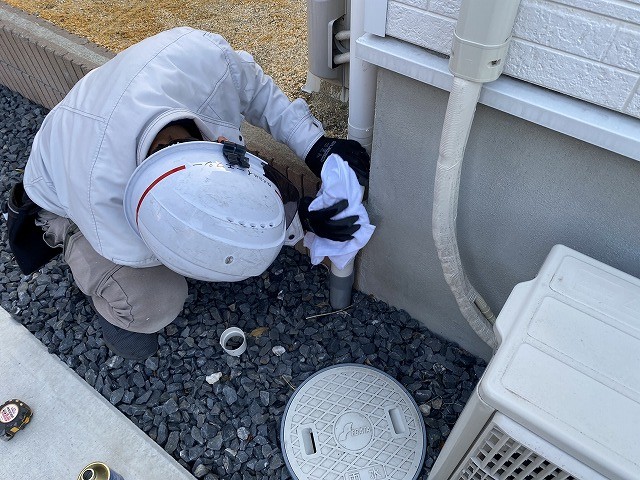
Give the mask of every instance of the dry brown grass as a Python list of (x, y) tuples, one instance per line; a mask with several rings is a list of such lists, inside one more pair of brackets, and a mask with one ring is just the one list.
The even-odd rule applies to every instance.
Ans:
[(328, 135), (346, 137), (348, 106), (331, 95), (324, 93), (309, 95), (300, 90), (306, 81), (307, 61), (307, 47), (306, 0), (191, 0), (187, 3), (163, 0), (2, 0), (11, 5), (45, 19), (69, 32), (83, 37), (114, 52), (118, 52), (143, 39), (164, 30), (178, 26), (189, 26), (220, 34), (226, 38), (234, 48), (248, 51), (290, 99), (301, 97), (308, 101), (312, 112), (323, 124)]
[(47, 20), (69, 32), (79, 35), (114, 52), (118, 52), (148, 36), (176, 26), (189, 26), (221, 34), (229, 41), (234, 48), (248, 51), (291, 99), (303, 95), (300, 89), (305, 83), (307, 58), (306, 31), (306, 0), (191, 0), (187, 3), (167, 0), (141, 1), (109, 0), (4, 0), (6, 3)]

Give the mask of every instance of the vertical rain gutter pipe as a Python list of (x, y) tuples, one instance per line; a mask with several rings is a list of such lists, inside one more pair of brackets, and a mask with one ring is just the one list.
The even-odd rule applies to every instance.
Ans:
[[(365, 0), (351, 0), (348, 10), (349, 36), (349, 61), (348, 65), (349, 93), (348, 139), (356, 140), (370, 153), (372, 148), (376, 85), (376, 66), (361, 59), (356, 56), (356, 40), (364, 34)], [(352, 294), (352, 288), (354, 281), (354, 261), (352, 260), (341, 270), (331, 263), (329, 281), (330, 293), (330, 305), (335, 310), (345, 308), (351, 304)]]
[(361, 59), (356, 56), (356, 42), (365, 32), (364, 24), (365, 10), (365, 0), (351, 0), (350, 19), (350, 36), (349, 89), (348, 139), (357, 140), (370, 154), (372, 145), (375, 104), (376, 84), (376, 77), (377, 67), (372, 64)]
[(456, 25), (449, 68), (454, 76), (445, 116), (436, 169), (432, 218), (432, 233), (445, 278), (463, 315), (471, 327), (482, 340), (495, 350), (498, 346), (493, 327), (495, 317), (486, 303), (471, 284), (465, 275), (459, 252), (456, 234), (456, 222), (462, 162), (482, 84), (497, 79), (502, 72), (520, 0), (463, 0)]

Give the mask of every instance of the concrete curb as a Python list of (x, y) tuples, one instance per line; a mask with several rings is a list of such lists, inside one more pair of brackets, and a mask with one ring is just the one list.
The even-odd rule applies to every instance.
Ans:
[[(60, 102), (77, 81), (91, 70), (101, 65), (116, 55), (112, 52), (97, 45), (84, 38), (70, 33), (42, 19), (10, 6), (0, 1), (0, 83), (38, 104), (50, 109)], [(268, 161), (295, 184), (302, 195), (315, 195), (319, 188), (319, 181), (288, 147), (276, 141), (262, 130), (245, 123), (242, 128), (248, 149), (253, 153)]]
[(39, 18), (0, 2), (0, 41), (3, 45), (0, 49), (0, 83), (21, 94), (32, 101), (50, 109), (60, 101), (78, 80), (91, 70), (101, 65), (114, 56), (114, 54), (77, 36), (71, 34)]

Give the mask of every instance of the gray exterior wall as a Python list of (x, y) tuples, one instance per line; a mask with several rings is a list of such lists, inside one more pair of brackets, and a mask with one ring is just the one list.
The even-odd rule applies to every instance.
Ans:
[[(471, 281), (497, 314), (514, 286), (535, 276), (552, 246), (560, 243), (640, 278), (640, 162), (611, 152), (479, 104), (464, 160), (458, 215), (458, 238), (463, 264)], [(379, 68), (368, 211), (378, 230), (360, 256), (356, 288), (406, 311), (433, 331), (457, 342), (472, 353), (488, 359), (491, 351), (474, 333), (461, 315), (444, 279), (431, 234), (432, 191), (440, 137), (449, 92)]]

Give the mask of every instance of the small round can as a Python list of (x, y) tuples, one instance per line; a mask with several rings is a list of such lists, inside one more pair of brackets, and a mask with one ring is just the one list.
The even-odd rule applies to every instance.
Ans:
[(105, 463), (101, 462), (93, 462), (87, 466), (82, 470), (78, 476), (77, 480), (124, 480), (124, 478), (112, 469), (109, 468)]

